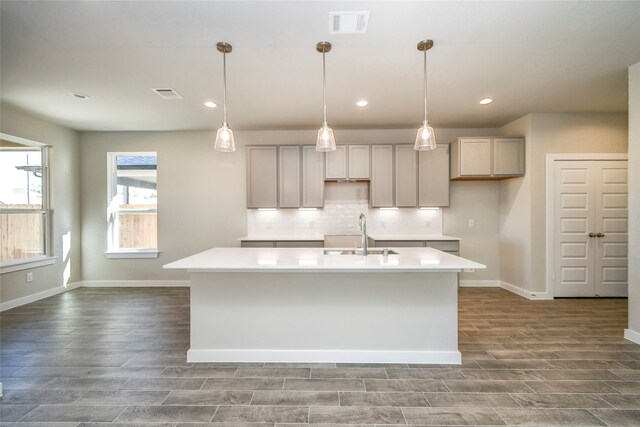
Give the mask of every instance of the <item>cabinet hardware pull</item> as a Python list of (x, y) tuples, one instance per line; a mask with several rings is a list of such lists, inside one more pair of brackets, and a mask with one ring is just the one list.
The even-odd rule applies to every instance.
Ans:
[(592, 232), (587, 235), (591, 238), (596, 237), (596, 233), (595, 233)]
[(601, 237), (605, 237), (605, 234), (603, 233), (598, 233), (597, 232), (596, 237), (601, 238)]

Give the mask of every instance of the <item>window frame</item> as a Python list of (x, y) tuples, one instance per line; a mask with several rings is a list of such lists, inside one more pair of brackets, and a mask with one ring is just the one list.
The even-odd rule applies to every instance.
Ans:
[[(147, 151), (143, 152), (139, 151), (131, 152), (117, 151), (119, 152), (107, 152), (107, 199), (106, 216), (107, 214), (106, 247), (105, 254), (107, 258), (121, 259), (132, 258), (137, 258), (141, 259), (150, 258), (157, 258), (160, 252), (159, 247), (159, 240), (156, 248), (119, 248), (117, 245), (117, 237), (118, 233), (117, 226), (117, 221), (114, 221), (115, 227), (112, 228), (111, 215), (116, 215), (116, 211), (111, 209), (111, 202), (113, 198), (117, 193), (117, 156), (148, 156), (152, 154), (156, 156), (156, 186), (157, 184), (157, 163), (158, 155), (157, 151)], [(147, 213), (154, 213), (158, 215), (157, 204), (155, 209), (136, 209), (118, 210), (117, 212), (125, 211)], [(157, 227), (155, 232), (158, 233)]]
[(27, 213), (34, 214), (39, 213), (43, 215), (43, 248), (44, 254), (32, 257), (6, 261), (0, 260), (0, 274), (12, 272), (54, 264), (57, 258), (53, 253), (52, 236), (52, 223), (51, 218), (53, 213), (50, 201), (50, 153), (51, 145), (4, 133), (0, 133), (0, 139), (2, 139), (29, 147), (38, 147), (41, 151), (42, 185), (42, 205), (41, 209), (1, 209), (2, 214), (22, 214)]

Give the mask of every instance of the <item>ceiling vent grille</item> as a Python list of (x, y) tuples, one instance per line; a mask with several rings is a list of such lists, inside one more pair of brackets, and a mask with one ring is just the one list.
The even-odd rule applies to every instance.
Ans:
[(352, 12), (329, 12), (329, 33), (334, 34), (365, 34), (368, 25), (369, 15), (369, 11), (356, 11)]
[(183, 99), (183, 98), (178, 92), (173, 89), (169, 88), (153, 88), (152, 90), (156, 93), (162, 98), (168, 100), (172, 100)]

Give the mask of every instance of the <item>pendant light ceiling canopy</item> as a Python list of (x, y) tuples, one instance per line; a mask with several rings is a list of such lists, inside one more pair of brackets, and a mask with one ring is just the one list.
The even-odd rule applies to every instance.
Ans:
[(428, 39), (419, 42), (416, 48), (424, 54), (424, 117), (423, 126), (418, 130), (414, 146), (415, 150), (422, 151), (432, 150), (436, 149), (436, 136), (433, 128), (429, 123), (427, 117), (427, 51), (433, 47), (433, 40)]
[(224, 152), (235, 152), (235, 143), (232, 129), (228, 127), (227, 119), (226, 96), (226, 54), (232, 52), (232, 47), (229, 43), (223, 42), (217, 42), (217, 50), (223, 54), (223, 120), (222, 127), (219, 128), (216, 135), (214, 150)]
[(336, 150), (336, 146), (333, 131), (328, 125), (327, 120), (326, 93), (326, 77), (325, 54), (330, 51), (332, 47), (331, 43), (324, 41), (316, 44), (316, 50), (322, 54), (323, 62), (323, 123), (318, 132), (316, 144), (316, 151), (323, 152), (333, 151)]

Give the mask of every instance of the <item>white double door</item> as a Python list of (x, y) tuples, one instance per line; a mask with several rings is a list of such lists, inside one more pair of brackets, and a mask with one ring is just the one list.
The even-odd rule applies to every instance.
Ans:
[(562, 297), (627, 296), (627, 160), (594, 160), (592, 161), (556, 161), (554, 183), (554, 296)]

